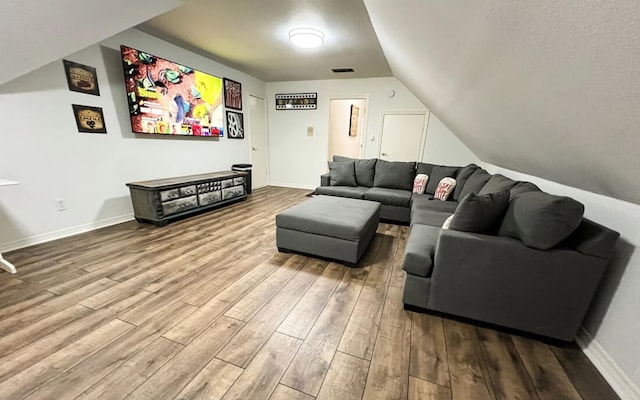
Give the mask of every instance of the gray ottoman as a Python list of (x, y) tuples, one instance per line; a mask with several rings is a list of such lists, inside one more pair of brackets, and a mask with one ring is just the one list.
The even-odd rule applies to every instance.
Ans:
[(330, 196), (317, 196), (284, 211), (276, 216), (276, 242), (279, 250), (303, 253), (342, 261), (349, 266), (355, 266), (362, 256), (375, 235), (380, 215), (380, 204), (372, 201), (345, 198)]

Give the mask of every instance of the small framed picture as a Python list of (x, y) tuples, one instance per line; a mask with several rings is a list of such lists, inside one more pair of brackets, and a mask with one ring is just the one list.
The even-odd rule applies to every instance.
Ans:
[(352, 137), (356, 137), (358, 132), (359, 107), (356, 106), (352, 104), (351, 106), (350, 117), (349, 136)]
[(227, 110), (226, 113), (227, 127), (228, 137), (231, 139), (244, 139), (243, 114), (236, 112)]
[(72, 104), (74, 115), (79, 133), (80, 132), (95, 133), (101, 133), (106, 134), (107, 132), (103, 114), (102, 108)]
[(223, 77), (224, 93), (225, 107), (238, 110), (242, 110), (242, 91), (240, 83)]
[(63, 60), (64, 68), (69, 90), (98, 96), (100, 95), (97, 77), (95, 68), (90, 66), (85, 65), (66, 60)]

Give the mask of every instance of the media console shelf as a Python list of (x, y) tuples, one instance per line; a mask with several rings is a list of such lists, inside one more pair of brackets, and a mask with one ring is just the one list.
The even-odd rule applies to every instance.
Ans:
[(134, 210), (134, 216), (138, 222), (149, 222), (159, 226), (164, 226), (171, 220), (240, 201), (247, 198), (247, 172), (223, 171), (212, 173), (128, 183)]

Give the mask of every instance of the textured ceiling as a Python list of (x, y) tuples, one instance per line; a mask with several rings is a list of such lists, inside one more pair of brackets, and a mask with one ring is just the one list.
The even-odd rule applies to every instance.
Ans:
[(0, 43), (0, 49), (2, 72), (0, 76), (0, 83), (7, 82), (53, 61), (98, 42), (159, 14), (163, 13), (181, 4), (181, 0), (141, 0), (135, 1), (123, 0), (93, 1), (89, 2), (78, 0), (1, 0), (0, 5)]
[[(265, 81), (281, 81), (392, 76), (391, 72), (375, 35), (362, 0), (271, 0), (267, 1), (245, 0), (192, 0), (181, 7), (141, 24), (138, 29), (228, 65)], [(309, 27), (322, 30), (325, 35), (325, 44), (319, 49), (295, 49), (288, 41), (288, 31), (298, 27)], [(353, 68), (356, 72), (343, 74), (334, 74), (330, 68)]]
[(496, 0), (478, 1), (364, 0), (376, 33), (393, 73), (449, 127), (483, 161), (569, 185), (640, 204), (640, 184), (638, 178), (640, 143), (640, 45), (640, 9), (636, 0), (612, 1)]

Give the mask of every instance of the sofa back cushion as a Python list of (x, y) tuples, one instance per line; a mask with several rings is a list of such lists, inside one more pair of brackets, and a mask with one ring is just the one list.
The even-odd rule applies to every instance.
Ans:
[(477, 168), (471, 175), (467, 180), (464, 186), (459, 194), (459, 199), (463, 199), (470, 193), (474, 193), (478, 194), (490, 178), (492, 176), (488, 172), (481, 168)]
[(453, 230), (476, 233), (487, 234), (495, 234), (507, 210), (509, 203), (509, 191), (505, 191), (490, 193), (482, 195), (478, 195), (472, 192), (463, 198), (458, 205), (451, 221), (449, 228)]
[(461, 169), (458, 173), (456, 178), (457, 184), (454, 190), (453, 195), (453, 201), (457, 201), (461, 200), (460, 193), (461, 195), (462, 190), (468, 179), (479, 167), (474, 164), (469, 164)]
[(425, 193), (431, 194), (435, 194), (437, 188), (442, 179), (447, 178), (455, 178), (460, 167), (450, 166), (444, 166), (434, 165), (430, 174)]
[(434, 164), (418, 162), (416, 165), (416, 174), (424, 174), (430, 177), (433, 169), (436, 165)]
[[(375, 174), (373, 184), (373, 186), (386, 188), (397, 189), (412, 191), (414, 178), (416, 174), (415, 167), (416, 162), (393, 162), (382, 160), (377, 160), (375, 167)], [(429, 181), (431, 181), (431, 177), (429, 177)]]
[(346, 162), (328, 162), (330, 173), (330, 186), (356, 186), (355, 169), (355, 165), (353, 161)]
[(355, 174), (356, 182), (358, 186), (372, 187), (373, 186), (375, 171), (375, 166), (378, 159), (354, 159), (346, 157), (334, 155), (333, 157), (333, 161), (337, 162), (354, 161), (355, 167)]
[(509, 190), (515, 186), (517, 182), (500, 174), (496, 174), (491, 176), (491, 177), (483, 187), (478, 194), (481, 195)]
[(529, 182), (523, 181), (519, 181), (510, 191), (510, 198), (513, 199), (523, 193), (534, 191), (540, 191), (540, 189), (534, 184)]
[(556, 196), (537, 191), (522, 193), (511, 201), (498, 231), (498, 235), (519, 239), (527, 246), (543, 250), (549, 249), (555, 246), (570, 235), (581, 223), (584, 210), (583, 204), (569, 197)]

